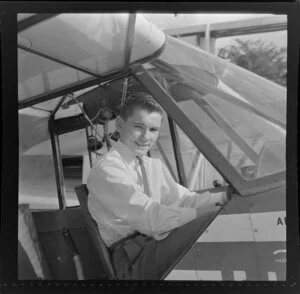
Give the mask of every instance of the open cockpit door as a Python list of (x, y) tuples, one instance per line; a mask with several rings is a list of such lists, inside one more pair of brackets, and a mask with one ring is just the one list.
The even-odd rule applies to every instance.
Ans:
[[(250, 73), (246, 75), (244, 70), (207, 54), (180, 41), (167, 37), (166, 47), (160, 57), (146, 65), (137, 65), (132, 67), (132, 71), (136, 78), (143, 83), (151, 94), (155, 96), (171, 117), (218, 171), (241, 195), (248, 195), (264, 191), (285, 185), (285, 147), (286, 125), (285, 113), (286, 101), (286, 93), (284, 88)], [(256, 88), (251, 90), (251, 85)]]

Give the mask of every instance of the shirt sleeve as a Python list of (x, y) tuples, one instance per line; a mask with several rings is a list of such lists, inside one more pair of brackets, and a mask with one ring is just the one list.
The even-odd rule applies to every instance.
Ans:
[(189, 192), (189, 190), (185, 187), (181, 185), (176, 182), (167, 168), (162, 161), (161, 162), (160, 160), (162, 173), (164, 184), (167, 188), (167, 193), (163, 193), (161, 199), (161, 203), (167, 206), (178, 207), (181, 200), (185, 194)]
[(194, 208), (182, 207), (168, 207), (152, 200), (141, 190), (140, 186), (136, 185), (128, 173), (125, 165), (120, 160), (113, 158), (105, 160), (105, 164), (100, 164), (96, 165), (87, 181), (88, 188), (92, 193), (96, 199), (100, 201), (102, 205), (113, 213), (116, 219), (124, 222), (139, 232), (158, 239), (165, 233), (173, 229), (181, 226), (196, 218), (196, 211)]
[(178, 204), (179, 207), (185, 207), (200, 208), (201, 211), (205, 212), (215, 208), (217, 203), (221, 204), (221, 205), (227, 202), (227, 200), (226, 193), (213, 193), (205, 192), (200, 194), (198, 193), (189, 191), (183, 196)]
[(224, 204), (227, 198), (224, 193), (213, 193), (205, 192), (200, 194), (195, 192), (191, 191), (185, 187), (179, 184), (174, 180), (166, 166), (161, 162), (162, 168), (162, 172), (167, 185), (169, 188), (169, 193), (162, 195), (162, 203), (171, 207), (199, 208), (204, 213), (211, 210), (216, 208), (216, 203)]

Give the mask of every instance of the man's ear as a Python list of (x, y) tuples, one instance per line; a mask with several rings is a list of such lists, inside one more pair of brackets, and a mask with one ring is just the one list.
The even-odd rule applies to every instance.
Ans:
[(123, 126), (124, 120), (119, 116), (118, 115), (115, 121), (116, 130), (120, 132)]

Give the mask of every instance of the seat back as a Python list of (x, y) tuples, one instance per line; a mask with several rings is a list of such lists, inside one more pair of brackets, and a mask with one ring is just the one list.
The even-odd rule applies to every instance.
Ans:
[(110, 252), (103, 240), (101, 236), (96, 223), (89, 212), (87, 203), (88, 199), (88, 194), (89, 192), (87, 187), (84, 183), (82, 185), (75, 187), (75, 189), (81, 208), (82, 213), (87, 224), (88, 231), (94, 245), (102, 263), (105, 271), (109, 279), (113, 280), (117, 279), (115, 273)]

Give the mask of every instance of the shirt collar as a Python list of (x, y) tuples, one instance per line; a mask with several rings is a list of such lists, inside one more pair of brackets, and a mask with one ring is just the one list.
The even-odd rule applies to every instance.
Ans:
[(119, 140), (114, 144), (114, 148), (122, 157), (122, 158), (126, 160), (128, 164), (129, 164), (137, 159), (135, 154), (122, 142)]

